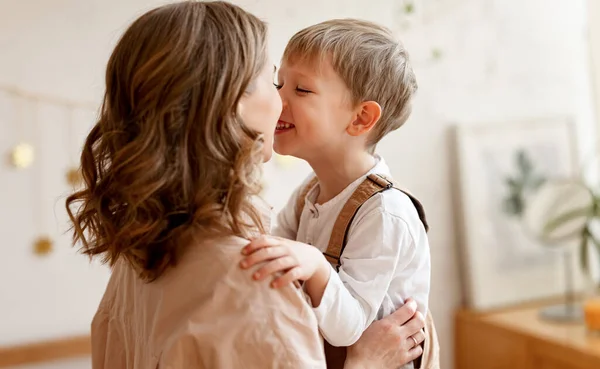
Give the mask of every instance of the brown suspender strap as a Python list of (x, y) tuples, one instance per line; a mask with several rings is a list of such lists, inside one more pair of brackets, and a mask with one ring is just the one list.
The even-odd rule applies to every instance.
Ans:
[(429, 227), (423, 205), (421, 203), (417, 198), (407, 191), (399, 187), (399, 185), (393, 180), (391, 180), (384, 176), (380, 175), (378, 176), (383, 179), (392, 183), (392, 188), (393, 188), (402, 192), (409, 197), (413, 205), (416, 209), (419, 217), (427, 233), (429, 231)]
[(347, 202), (345, 203), (336, 220), (329, 240), (328, 246), (324, 254), (332, 264), (336, 266), (338, 270), (340, 266), (340, 258), (343, 250), (346, 244), (348, 230), (359, 208), (370, 198), (374, 195), (391, 187), (386, 185), (382, 186), (378, 176), (369, 175), (357, 188)]
[(310, 191), (318, 182), (317, 176), (313, 177), (301, 191), (297, 199), (296, 198), (295, 210), (297, 222), (297, 224), (299, 224), (301, 215), (305, 205), (306, 197)]
[(350, 226), (361, 206), (369, 199), (376, 194), (392, 188), (399, 190), (406, 194), (411, 200), (416, 209), (421, 220), (426, 230), (429, 229), (422, 204), (413, 196), (409, 193), (401, 189), (392, 181), (380, 175), (371, 174), (361, 183), (341, 210), (335, 222), (328, 246), (324, 254), (328, 260), (339, 269), (340, 265), (340, 260), (343, 250), (346, 246), (348, 233)]
[(426, 231), (428, 231), (429, 227), (427, 222), (425, 213), (424, 208), (419, 200), (410, 193), (399, 186), (397, 182), (382, 175), (378, 175), (372, 174), (370, 176), (372, 181), (377, 181), (380, 186), (388, 188), (393, 188), (402, 192), (409, 197), (416, 209), (420, 219), (423, 224)]

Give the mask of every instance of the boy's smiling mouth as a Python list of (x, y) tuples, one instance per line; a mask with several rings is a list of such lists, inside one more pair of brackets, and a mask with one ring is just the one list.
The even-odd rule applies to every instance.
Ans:
[(282, 133), (292, 129), (295, 128), (295, 125), (291, 123), (286, 122), (281, 120), (278, 120), (276, 127), (276, 133)]

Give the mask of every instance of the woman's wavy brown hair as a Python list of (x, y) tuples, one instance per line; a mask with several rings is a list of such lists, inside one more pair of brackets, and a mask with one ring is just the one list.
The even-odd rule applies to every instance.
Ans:
[(181, 2), (154, 9), (137, 19), (123, 35), (109, 59), (106, 75), (106, 91), (99, 119), (87, 137), (81, 157), (81, 168), (85, 184), (83, 189), (67, 197), (66, 207), (73, 226), (74, 243), (81, 242), (83, 252), (93, 257), (100, 256), (112, 266), (123, 255), (146, 281), (156, 280), (169, 266), (174, 265), (184, 249), (189, 236), (214, 237), (226, 235), (248, 236), (264, 230), (258, 213), (251, 204), (252, 197), (260, 192), (260, 170), (263, 142), (260, 134), (246, 127), (237, 113), (238, 102), (267, 61), (267, 28), (262, 21), (238, 7), (225, 2)]

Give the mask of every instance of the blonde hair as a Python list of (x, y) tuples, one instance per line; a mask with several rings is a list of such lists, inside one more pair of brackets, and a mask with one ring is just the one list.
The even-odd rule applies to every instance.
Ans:
[(353, 19), (337, 19), (323, 22), (301, 30), (292, 37), (284, 51), (283, 60), (289, 62), (322, 62), (328, 58), (334, 70), (343, 80), (351, 92), (353, 105), (365, 101), (375, 101), (382, 107), (382, 113), (367, 142), (370, 151), (374, 151), (376, 144), (386, 135), (402, 126), (411, 114), (411, 100), (417, 89), (416, 78), (409, 61), (408, 53), (400, 41), (395, 38), (389, 29), (371, 22)]
[(264, 231), (259, 215), (252, 205), (251, 198), (260, 192), (260, 170), (263, 142), (260, 134), (248, 128), (237, 113), (238, 102), (267, 61), (267, 27), (262, 21), (238, 7), (225, 2), (181, 2), (157, 8), (143, 15), (128, 28), (113, 51), (106, 70), (106, 91), (99, 119), (87, 137), (81, 157), (81, 168), (85, 183), (84, 188), (69, 197), (65, 203), (74, 229), (74, 242), (81, 241), (83, 253), (101, 257), (112, 266), (121, 256), (129, 261), (143, 280), (155, 280), (170, 266), (174, 265), (186, 246), (184, 241), (199, 235), (206, 237), (233, 235), (244, 237)]

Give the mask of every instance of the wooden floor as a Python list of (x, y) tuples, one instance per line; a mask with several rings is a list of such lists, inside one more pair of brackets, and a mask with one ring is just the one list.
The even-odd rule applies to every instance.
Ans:
[[(53, 369), (55, 368), (76, 369), (90, 368), (91, 342), (89, 335), (85, 335), (68, 338), (64, 338), (46, 341), (29, 343), (6, 347), (0, 347), (0, 368), (38, 368), (42, 369), (46, 368)], [(42, 366), (36, 364), (55, 363), (57, 362), (61, 365)]]
[(63, 360), (34, 364), (30, 365), (16, 366), (8, 367), (7, 369), (91, 369), (91, 359), (88, 357), (81, 357), (83, 358), (78, 358)]

